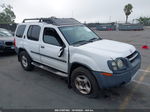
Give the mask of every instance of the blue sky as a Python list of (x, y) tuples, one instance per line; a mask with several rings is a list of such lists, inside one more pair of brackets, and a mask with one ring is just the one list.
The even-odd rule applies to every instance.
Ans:
[(53, 16), (58, 17), (64, 17), (62, 18), (69, 17), (73, 17), (82, 22), (86, 21), (87, 22), (102, 22), (125, 21), (125, 16), (123, 10), (124, 6), (129, 3), (131, 3), (133, 6), (133, 13), (129, 16), (129, 20), (131, 21), (141, 16), (150, 16), (150, 12), (149, 14), (150, 8), (150, 0), (0, 0), (0, 4), (5, 3), (5, 2), (13, 6), (14, 9), (13, 9), (17, 17), (16, 20), (16, 22), (21, 22), (24, 18), (43, 17), (49, 17)]

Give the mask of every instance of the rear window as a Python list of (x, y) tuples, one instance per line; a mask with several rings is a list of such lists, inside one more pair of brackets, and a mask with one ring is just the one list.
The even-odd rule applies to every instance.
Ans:
[(4, 29), (0, 29), (0, 36), (3, 37), (12, 37), (13, 36), (8, 30)]
[(16, 32), (16, 37), (22, 38), (23, 35), (26, 27), (26, 25), (21, 25), (19, 26), (18, 27), (18, 28)]

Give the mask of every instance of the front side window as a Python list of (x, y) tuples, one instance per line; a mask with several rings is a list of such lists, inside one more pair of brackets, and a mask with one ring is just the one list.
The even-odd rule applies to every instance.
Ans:
[(61, 40), (59, 35), (58, 34), (55, 29), (51, 28), (45, 28), (44, 30), (43, 39), (44, 43), (45, 43), (57, 46), (62, 46), (63, 44), (62, 45), (62, 40)]
[(64, 36), (66, 40), (67, 40), (70, 45), (86, 42), (86, 43), (94, 40), (98, 40), (102, 38), (99, 37), (92, 31), (87, 27), (85, 26), (63, 26), (65, 27), (61, 27), (59, 28), (62, 33)]
[(16, 33), (16, 37), (22, 38), (23, 35), (26, 27), (26, 25), (22, 25), (18, 26)]
[(29, 28), (27, 35), (28, 39), (36, 41), (40, 40), (39, 39), (41, 27), (37, 25), (31, 25)]

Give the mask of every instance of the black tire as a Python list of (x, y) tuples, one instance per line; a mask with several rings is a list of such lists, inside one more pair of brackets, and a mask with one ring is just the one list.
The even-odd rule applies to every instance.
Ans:
[[(29, 71), (33, 70), (34, 67), (31, 63), (32, 61), (30, 57), (27, 53), (28, 52), (22, 51), (19, 55), (21, 66), (22, 66), (24, 70)], [(26, 66), (24, 62), (24, 61), (26, 60)]]
[[(97, 98), (99, 94), (99, 87), (95, 78), (88, 69), (87, 69), (83, 67), (79, 67), (77, 68), (72, 72), (71, 77), (71, 85), (73, 88), (73, 90), (79, 94), (86, 96), (90, 98)], [(82, 91), (81, 91), (76, 87), (80, 87), (78, 85), (78, 81), (76, 80), (80, 77), (81, 78), (83, 77), (87, 80), (88, 78), (88, 81), (85, 82), (89, 82), (86, 84), (86, 86), (89, 86), (87, 87), (92, 89), (88, 89), (91, 91), (89, 92), (85, 92), (84, 94), (84, 90)], [(85, 84), (82, 85), (86, 88), (85, 85)], [(90, 82), (90, 84), (88, 83)]]

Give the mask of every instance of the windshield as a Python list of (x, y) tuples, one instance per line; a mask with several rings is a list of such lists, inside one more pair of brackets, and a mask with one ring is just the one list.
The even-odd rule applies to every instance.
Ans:
[(64, 26), (66, 27), (61, 27), (59, 28), (60, 30), (63, 34), (66, 39), (70, 45), (82, 43), (92, 42), (91, 41), (102, 39), (99, 37), (92, 31), (87, 27), (85, 26)]
[(9, 31), (2, 29), (0, 29), (0, 37), (12, 37), (12, 35)]

